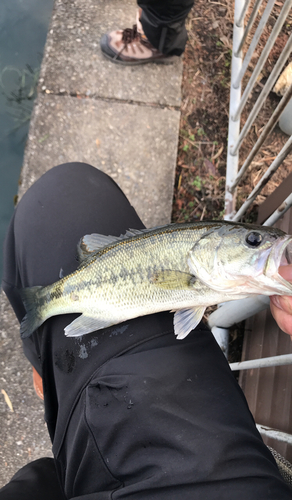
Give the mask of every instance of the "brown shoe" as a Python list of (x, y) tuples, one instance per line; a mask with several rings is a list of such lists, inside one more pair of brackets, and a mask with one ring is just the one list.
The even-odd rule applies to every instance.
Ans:
[(44, 400), (43, 388), (42, 379), (41, 377), (35, 369), (33, 366), (33, 383), (36, 394), (40, 397), (40, 399)]
[(168, 56), (163, 54), (152, 46), (144, 34), (137, 30), (137, 26), (136, 23), (133, 27), (122, 30), (113, 31), (102, 36), (100, 43), (102, 53), (107, 58), (116, 63), (126, 65), (138, 65), (152, 62), (161, 63), (170, 63), (174, 61), (174, 56)]

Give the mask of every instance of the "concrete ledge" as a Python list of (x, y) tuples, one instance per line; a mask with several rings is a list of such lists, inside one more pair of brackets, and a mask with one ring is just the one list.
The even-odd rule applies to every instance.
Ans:
[(49, 95), (40, 95), (36, 105), (29, 136), (21, 177), (20, 197), (31, 184), (47, 170), (58, 164), (73, 161), (80, 161), (89, 163), (112, 176), (128, 197), (147, 227), (170, 222), (171, 213), (180, 112), (169, 109), (114, 102), (106, 102), (101, 100)]
[(133, 101), (143, 103), (155, 103), (170, 106), (179, 107), (181, 102), (181, 88), (182, 60), (178, 57), (175, 64), (168, 65), (162, 64), (148, 64), (140, 66), (131, 67), (114, 64), (103, 57), (99, 47), (100, 36), (108, 31), (130, 27), (135, 23), (137, 5), (135, 0), (113, 0), (109, 2), (101, 0), (71, 0), (67, 2), (63, 0), (56, 0), (52, 20), (42, 67), (40, 82), (40, 90), (56, 94), (63, 93), (71, 95), (78, 93), (82, 95)]

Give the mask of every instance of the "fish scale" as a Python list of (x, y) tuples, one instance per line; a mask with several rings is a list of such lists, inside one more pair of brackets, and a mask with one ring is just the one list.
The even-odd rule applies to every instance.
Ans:
[(21, 325), (21, 334), (23, 338), (27, 337), (47, 319), (57, 314), (80, 313), (82, 314), (64, 329), (67, 336), (78, 336), (143, 315), (170, 310), (176, 311), (174, 318), (174, 330), (178, 338), (184, 338), (200, 321), (207, 306), (260, 293), (273, 294), (292, 294), (292, 286), (276, 273), (285, 250), (290, 249), (291, 237), (277, 229), (237, 223), (212, 221), (186, 224), (171, 224), (148, 230), (129, 230), (124, 236), (85, 235), (78, 246), (81, 263), (75, 272), (46, 287), (34, 287), (22, 290), (21, 294), (27, 313)]

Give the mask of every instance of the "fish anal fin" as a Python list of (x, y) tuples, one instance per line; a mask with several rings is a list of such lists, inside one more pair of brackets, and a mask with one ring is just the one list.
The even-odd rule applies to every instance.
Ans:
[(108, 327), (112, 325), (112, 321), (101, 320), (95, 317), (93, 317), (83, 314), (69, 324), (64, 330), (65, 335), (68, 337), (78, 337), (100, 329)]
[(177, 310), (174, 316), (174, 332), (178, 340), (184, 339), (190, 332), (192, 330), (198, 325), (202, 318), (206, 308), (205, 306), (200, 306), (192, 308)]
[(157, 272), (153, 274), (152, 278), (152, 282), (157, 286), (164, 289), (184, 289), (189, 288), (193, 286), (196, 280), (196, 278), (190, 274), (179, 271), (173, 270), (163, 270)]

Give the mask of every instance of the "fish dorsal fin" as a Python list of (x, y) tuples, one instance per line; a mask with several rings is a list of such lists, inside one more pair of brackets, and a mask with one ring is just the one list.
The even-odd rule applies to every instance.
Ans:
[(92, 255), (92, 253), (97, 251), (115, 242), (120, 241), (120, 237), (112, 236), (110, 235), (108, 236), (100, 234), (95, 233), (83, 236), (79, 242), (77, 246), (78, 259), (80, 263)]
[(153, 228), (151, 229), (128, 229), (125, 234), (121, 234), (120, 236), (104, 235), (95, 233), (82, 237), (77, 246), (78, 259), (80, 263), (81, 262), (88, 258), (92, 253), (102, 249), (103, 248), (114, 243), (133, 237), (133, 236), (142, 235), (148, 232), (152, 231), (158, 228)]
[(193, 307), (195, 308), (176, 310), (174, 317), (174, 332), (178, 340), (184, 339), (190, 332), (192, 330), (198, 325), (202, 318), (206, 308), (205, 306)]

